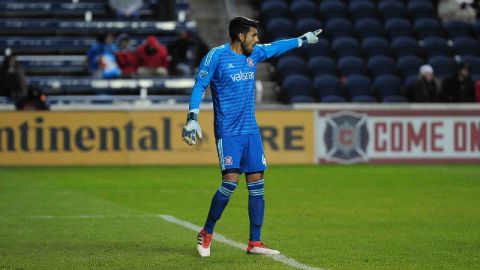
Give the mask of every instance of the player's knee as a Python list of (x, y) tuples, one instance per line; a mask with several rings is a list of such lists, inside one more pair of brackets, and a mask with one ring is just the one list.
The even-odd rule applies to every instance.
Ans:
[(222, 180), (222, 183), (217, 192), (226, 197), (227, 197), (226, 199), (228, 200), (235, 190), (238, 184), (237, 182), (232, 181)]
[(222, 172), (222, 180), (230, 181), (234, 182), (238, 182), (239, 180), (240, 170), (238, 169), (228, 169), (223, 171)]
[(246, 180), (248, 183), (255, 182), (259, 181), (264, 179), (264, 175), (263, 171), (259, 172), (246, 173)]

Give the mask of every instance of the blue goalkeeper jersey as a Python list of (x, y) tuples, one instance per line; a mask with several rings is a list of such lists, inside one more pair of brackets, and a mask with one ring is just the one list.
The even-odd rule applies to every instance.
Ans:
[(255, 117), (255, 105), (254, 94), (257, 63), (282, 54), (292, 49), (299, 47), (302, 43), (297, 38), (276, 41), (270, 44), (259, 44), (255, 46), (251, 54), (248, 56), (234, 52), (228, 43), (212, 49), (209, 52), (202, 60), (197, 73), (195, 84), (192, 91), (189, 108), (191, 110), (198, 110), (199, 108), (202, 96), (206, 88), (210, 83), (214, 108), (214, 129), (216, 138), (246, 134), (252, 134), (259, 133), (259, 129)]

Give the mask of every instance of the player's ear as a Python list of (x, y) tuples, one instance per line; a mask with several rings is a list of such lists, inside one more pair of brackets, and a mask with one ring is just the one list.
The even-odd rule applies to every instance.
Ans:
[(239, 33), (238, 36), (238, 38), (240, 42), (244, 42), (245, 40), (245, 34), (243, 33)]

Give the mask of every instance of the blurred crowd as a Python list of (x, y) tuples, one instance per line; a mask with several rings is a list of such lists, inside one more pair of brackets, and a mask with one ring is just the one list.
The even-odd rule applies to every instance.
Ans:
[[(457, 66), (456, 72), (453, 76), (446, 78), (442, 81), (435, 76), (434, 69), (429, 65), (422, 65), (419, 70), (418, 76), (415, 82), (405, 89), (407, 98), (410, 102), (419, 103), (455, 102), (480, 102), (480, 100), (477, 100), (477, 96), (480, 97), (480, 85), (476, 86), (471, 77), (469, 64), (460, 61)], [(475, 94), (478, 90), (479, 94)]]
[(123, 33), (116, 37), (112, 34), (105, 34), (98, 37), (96, 42), (90, 48), (87, 53), (88, 61), (88, 66), (90, 73), (96, 77), (107, 78), (133, 78), (137, 76), (147, 77), (156, 76), (162, 77), (172, 75), (189, 76), (193, 74), (193, 69), (195, 64), (194, 57), (194, 47), (195, 43), (190, 33), (185, 31), (180, 33), (178, 36), (168, 47), (160, 42), (156, 37), (151, 35), (147, 37), (136, 47), (131, 46), (131, 39), (127, 33)]

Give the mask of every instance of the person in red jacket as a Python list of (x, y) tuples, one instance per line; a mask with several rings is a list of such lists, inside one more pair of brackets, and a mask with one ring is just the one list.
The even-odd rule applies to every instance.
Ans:
[(119, 50), (115, 54), (117, 62), (122, 72), (122, 77), (126, 78), (130, 78), (134, 77), (137, 71), (139, 64), (139, 60), (136, 53), (130, 46), (130, 39), (128, 34), (124, 33), (117, 38), (119, 46)]
[(152, 76), (159, 75), (164, 76), (168, 75), (169, 61), (168, 56), (168, 52), (167, 48), (163, 45), (153, 36), (148, 36), (142, 44), (137, 47), (136, 51), (139, 62), (138, 74), (144, 76)]

